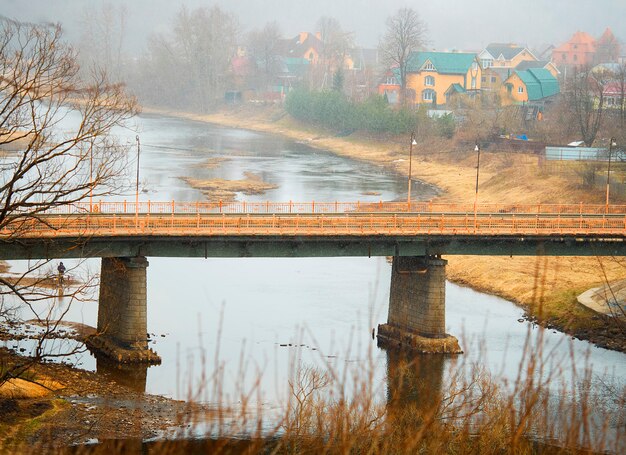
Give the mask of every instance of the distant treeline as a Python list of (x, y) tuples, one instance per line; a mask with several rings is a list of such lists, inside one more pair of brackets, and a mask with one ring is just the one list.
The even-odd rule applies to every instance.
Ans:
[(399, 109), (391, 108), (384, 96), (375, 95), (363, 102), (359, 103), (349, 101), (344, 94), (334, 91), (312, 91), (304, 89), (296, 89), (289, 93), (285, 102), (286, 111), (294, 118), (347, 134), (356, 131), (364, 131), (376, 133), (404, 134), (415, 130), (417, 126), (434, 126), (438, 134), (447, 136), (454, 134), (454, 120), (452, 116), (435, 120), (433, 125), (432, 120), (428, 118), (424, 110), (403, 108)]

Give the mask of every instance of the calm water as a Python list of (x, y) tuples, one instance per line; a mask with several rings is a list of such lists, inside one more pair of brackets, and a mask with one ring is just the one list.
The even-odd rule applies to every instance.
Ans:
[[(148, 327), (152, 340), (151, 346), (162, 358), (163, 364), (134, 374), (132, 383), (148, 392), (180, 399), (194, 398), (210, 402), (217, 400), (211, 389), (198, 391), (199, 384), (216, 375), (221, 376), (226, 397), (236, 404), (239, 391), (250, 390), (255, 380), (261, 376), (261, 393), (253, 397), (269, 409), (280, 407), (288, 395), (287, 381), (293, 374), (295, 364), (310, 365), (358, 376), (373, 368), (375, 392), (383, 399), (386, 392), (387, 355), (372, 339), (372, 328), (386, 321), (391, 267), (385, 258), (330, 258), (278, 259), (256, 258), (211, 259), (149, 258), (148, 279)], [(119, 132), (131, 144), (138, 133), (142, 142), (141, 165), (142, 199), (201, 201), (204, 195), (188, 186), (180, 177), (241, 179), (248, 171), (279, 187), (255, 197), (237, 195), (237, 200), (363, 201), (392, 200), (406, 197), (406, 181), (369, 165), (321, 152), (291, 141), (246, 131), (220, 128), (200, 123), (157, 117), (143, 117), (137, 120), (137, 130)], [(447, 332), (459, 337), (466, 354), (457, 359), (426, 359), (444, 378), (464, 364), (475, 364), (511, 384), (517, 377), (528, 338), (533, 352), (543, 351), (547, 365), (546, 373), (563, 370), (567, 381), (573, 368), (591, 367), (594, 384), (615, 383), (624, 388), (626, 361), (624, 354), (601, 349), (559, 333), (544, 331), (542, 343), (537, 340), (539, 329), (520, 319), (524, 312), (507, 301), (447, 283)], [(95, 326), (97, 317), (96, 301), (72, 303), (66, 319)], [(82, 368), (96, 370), (96, 360), (87, 353), (78, 359)], [(415, 190), (424, 200), (434, 196), (433, 188), (418, 185)], [(88, 260), (80, 267), (99, 272), (99, 260)], [(225, 159), (212, 170), (203, 165), (210, 158)], [(16, 260), (14, 271), (26, 266)], [(351, 390), (350, 381), (345, 381), (348, 395)], [(101, 362), (97, 370), (109, 371)], [(71, 268), (77, 261), (66, 261)]]

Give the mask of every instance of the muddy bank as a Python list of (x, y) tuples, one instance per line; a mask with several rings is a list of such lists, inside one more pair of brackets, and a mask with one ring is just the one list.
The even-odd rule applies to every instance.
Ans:
[[(577, 337), (613, 349), (624, 351), (624, 342), (616, 337), (613, 321), (607, 321), (578, 303), (573, 294), (604, 283), (624, 278), (626, 269), (622, 260), (614, 258), (563, 257), (558, 258), (449, 256), (448, 277), (452, 281), (480, 291), (506, 298), (525, 308), (530, 319), (537, 320)], [(278, 106), (238, 106), (207, 115), (149, 109), (144, 109), (148, 113), (167, 115), (235, 128), (239, 128), (280, 135), (338, 155), (383, 166), (386, 170), (404, 176), (408, 175), (408, 142), (402, 137), (373, 137), (360, 133), (345, 137), (337, 137), (336, 133), (300, 123), (292, 119)], [(554, 175), (544, 171), (537, 156), (532, 154), (512, 153), (492, 148), (481, 153), (479, 202), (507, 204), (603, 203), (603, 193), (584, 190), (574, 178), (562, 175)], [(473, 203), (476, 174), (476, 155), (461, 143), (434, 137), (422, 137), (413, 151), (412, 176), (440, 188), (442, 193), (436, 200), (442, 202)], [(554, 188), (559, 188), (557, 199)]]
[[(0, 451), (15, 452), (26, 448), (44, 450), (52, 446), (56, 447), (115, 439), (135, 439), (139, 441), (155, 438), (164, 438), (183, 431), (189, 425), (216, 417), (214, 411), (206, 406), (145, 394), (142, 389), (136, 389), (133, 383), (121, 384), (114, 380), (114, 374), (105, 372), (93, 373), (60, 364), (35, 364), (30, 372), (37, 382), (44, 382), (52, 377), (57, 385), (44, 396), (34, 396), (26, 398), (0, 397)], [(3, 359), (11, 355), (2, 350)]]

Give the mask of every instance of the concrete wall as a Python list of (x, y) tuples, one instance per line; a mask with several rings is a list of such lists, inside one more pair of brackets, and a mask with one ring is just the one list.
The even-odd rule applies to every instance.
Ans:
[(147, 270), (148, 262), (145, 257), (132, 257), (130, 258), (102, 258), (97, 332), (114, 343), (126, 348), (147, 349)]
[(393, 257), (392, 269), (388, 323), (395, 327), (427, 337), (445, 337), (445, 266), (448, 262), (440, 258), (420, 257)]

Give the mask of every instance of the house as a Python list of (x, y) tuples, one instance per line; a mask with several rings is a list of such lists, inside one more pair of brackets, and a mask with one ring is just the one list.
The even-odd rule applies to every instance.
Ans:
[(597, 40), (596, 47), (596, 52), (594, 58), (594, 63), (598, 64), (607, 63), (614, 63), (619, 61), (621, 47), (619, 42), (612, 32), (611, 29), (607, 27), (602, 36)]
[[(429, 103), (435, 106), (445, 104), (452, 93), (459, 93), (460, 89), (471, 95), (481, 90), (481, 79), (482, 71), (475, 53), (424, 52), (423, 52), (414, 52), (409, 55), (407, 66), (407, 87), (410, 97), (414, 103), (421, 104)], [(458, 84), (453, 92), (449, 91), (454, 84)]]
[(311, 64), (317, 64), (323, 45), (320, 32), (314, 34), (309, 32), (301, 32), (296, 36), (289, 39), (283, 39), (279, 41), (278, 48), (278, 54), (285, 59), (295, 58), (300, 59), (306, 59)]
[(537, 103), (542, 104), (560, 92), (560, 87), (557, 78), (548, 70), (544, 68), (530, 68), (526, 70), (515, 70), (505, 82), (501, 90), (501, 95), (503, 102), (507, 102), (515, 104)]
[(482, 89), (488, 91), (499, 91), (503, 83), (512, 73), (517, 66), (526, 62), (535, 62), (537, 59), (532, 52), (525, 47), (512, 43), (491, 43), (478, 56), (483, 69), (482, 76)]
[(399, 80), (400, 80), (400, 76), (398, 68), (392, 68), (385, 72), (383, 76), (378, 85), (378, 93), (386, 98), (390, 104), (397, 104), (400, 99), (400, 92), (401, 88)]
[(531, 51), (524, 47), (511, 43), (492, 43), (487, 46), (478, 56), (483, 69), (494, 68), (514, 68), (520, 63), (524, 61), (534, 61), (538, 59), (533, 55)]
[(502, 85), (508, 78), (513, 72), (516, 68), (507, 68), (491, 67), (483, 70), (481, 79), (482, 87), (482, 91), (493, 91), (497, 92), (501, 90)]
[(547, 69), (557, 79), (561, 73), (555, 65), (551, 61), (543, 60), (538, 60), (536, 61), (524, 61), (517, 65), (515, 69), (522, 71), (527, 70), (533, 68), (542, 68)]
[(378, 90), (377, 86), (378, 76), (381, 70), (381, 64), (378, 49), (354, 48), (349, 51), (346, 60), (353, 63), (345, 70), (345, 91), (353, 101), (363, 101)]
[(570, 39), (570, 40), (556, 48), (552, 52), (552, 62), (558, 67), (562, 69), (568, 67), (589, 65), (593, 64), (596, 51), (596, 41), (592, 36), (585, 32), (577, 31)]
[(603, 89), (604, 107), (618, 110), (626, 108), (626, 83), (623, 84), (619, 81), (610, 81)]

